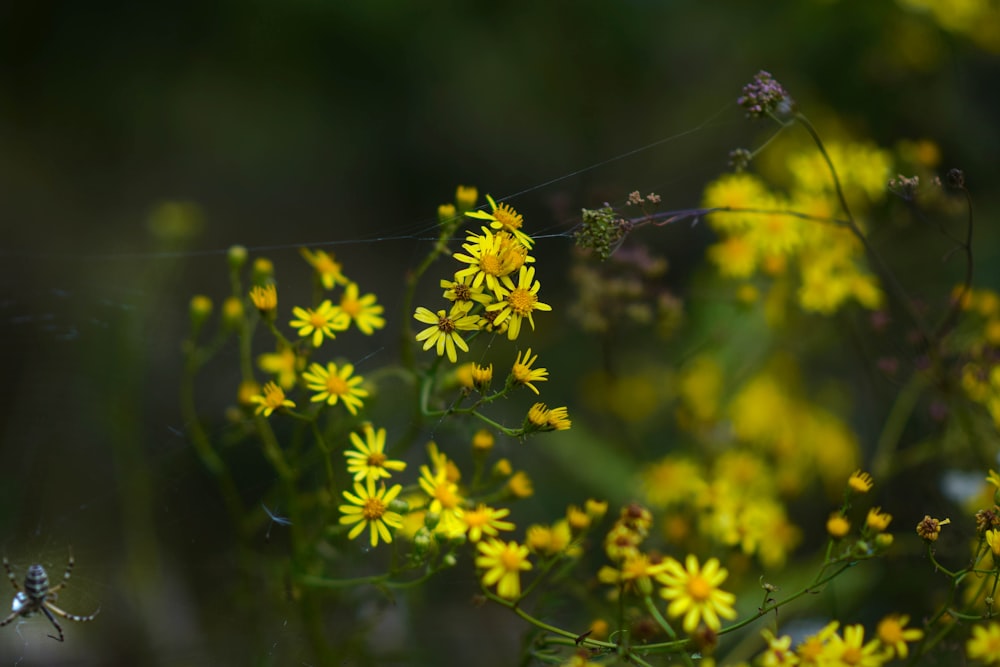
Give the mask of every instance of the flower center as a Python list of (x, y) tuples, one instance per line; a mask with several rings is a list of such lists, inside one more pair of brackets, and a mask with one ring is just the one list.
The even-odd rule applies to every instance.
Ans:
[(437, 325), (439, 330), (440, 331), (446, 334), (450, 334), (456, 329), (454, 321), (449, 318), (445, 316), (441, 316)]
[(523, 364), (515, 364), (512, 369), (512, 374), (515, 380), (520, 383), (527, 383), (530, 379), (530, 368)]
[(445, 485), (439, 485), (435, 491), (435, 496), (444, 508), (449, 509), (453, 509), (458, 504), (458, 500), (454, 493)]
[(314, 328), (318, 329), (322, 329), (329, 325), (327, 318), (322, 314), (317, 312), (313, 312), (310, 316), (310, 322)]
[(331, 394), (344, 395), (349, 392), (349, 386), (346, 381), (336, 374), (331, 374), (326, 382), (326, 387)]
[(694, 576), (689, 581), (686, 588), (689, 595), (695, 600), (699, 602), (703, 602), (709, 599), (712, 592), (712, 585), (701, 576)]
[(496, 276), (505, 275), (503, 263), (497, 255), (491, 254), (484, 254), (480, 259), (480, 269), (486, 274)]
[(362, 308), (359, 300), (351, 299), (345, 297), (342, 300), (340, 305), (342, 310), (352, 317), (356, 318), (361, 313)]
[(846, 648), (840, 657), (842, 662), (848, 665), (859, 665), (864, 657), (860, 648), (851, 646)]
[(367, 462), (370, 467), (383, 467), (384, 463), (387, 458), (385, 454), (380, 452), (372, 452), (367, 458)]
[(455, 301), (467, 301), (471, 300), (471, 290), (468, 285), (462, 284), (458, 284), (454, 287)]
[(523, 223), (523, 217), (505, 204), (502, 204), (493, 212), (494, 218), (506, 228), (511, 229), (518, 229), (522, 227)]
[(517, 314), (523, 316), (527, 316), (532, 312), (534, 305), (537, 301), (537, 296), (526, 289), (520, 287), (515, 289), (508, 295), (506, 299), (513, 311)]
[(519, 570), (522, 560), (519, 553), (515, 550), (505, 548), (500, 556), (499, 560), (504, 569), (511, 571)]
[(374, 497), (366, 499), (362, 508), (362, 514), (365, 519), (371, 521), (380, 519), (386, 513), (386, 504), (379, 498)]

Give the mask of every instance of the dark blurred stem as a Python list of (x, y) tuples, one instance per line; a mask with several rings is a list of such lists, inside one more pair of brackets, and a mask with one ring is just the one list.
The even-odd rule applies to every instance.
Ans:
[(966, 269), (961, 291), (954, 296), (950, 309), (934, 333), (935, 340), (941, 340), (954, 326), (957, 321), (963, 306), (963, 302), (965, 297), (971, 289), (974, 266), (974, 259), (972, 251), (972, 242), (974, 222), (973, 204), (971, 194), (963, 184), (960, 189), (966, 198), (968, 210), (966, 237), (961, 247), (966, 259)]
[[(186, 362), (184, 374), (181, 381), (180, 402), (181, 414), (188, 434), (197, 455), (205, 467), (217, 482), (232, 523), (236, 527), (242, 526), (243, 510), (238, 491), (234, 481), (226, 464), (214, 449), (198, 418), (195, 399), (195, 381), (198, 363), (191, 357), (196, 353), (192, 352)], [(194, 341), (190, 341), (190, 345), (194, 347)]]
[(872, 459), (872, 473), (876, 479), (882, 480), (888, 478), (892, 471), (894, 455), (902, 437), (903, 432), (920, 398), (927, 387), (927, 383), (922, 373), (918, 371), (902, 390), (898, 393), (880, 434)]

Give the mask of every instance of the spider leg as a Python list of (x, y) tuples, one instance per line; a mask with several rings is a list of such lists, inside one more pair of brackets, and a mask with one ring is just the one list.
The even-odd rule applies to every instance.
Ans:
[(49, 593), (50, 595), (58, 591), (67, 586), (75, 564), (74, 558), (70, 552), (67, 566), (64, 572), (63, 579), (60, 583), (49, 588)]
[(42, 604), (41, 610), (59, 633), (58, 637), (51, 634), (47, 636), (61, 642), (64, 642), (64, 634), (61, 627), (49, 610), (49, 606), (46, 604)]
[(2, 621), (0, 621), (0, 627), (5, 626), (10, 623), (22, 614), (19, 612), (13, 612), (6, 618)]
[(7, 576), (15, 590), (19, 592), (21, 589), (19, 585), (16, 580), (16, 576), (13, 571), (7, 558), (5, 556), (3, 559), (3, 565), (6, 571)]
[(63, 610), (50, 602), (47, 599), (43, 606), (45, 608), (64, 618), (77, 622), (87, 622), (92, 620), (99, 614), (100, 609), (88, 616), (81, 616), (69, 613)]

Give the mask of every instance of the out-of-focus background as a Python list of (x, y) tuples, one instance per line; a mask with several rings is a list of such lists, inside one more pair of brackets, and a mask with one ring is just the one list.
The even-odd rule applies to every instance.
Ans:
[[(630, 190), (657, 191), (669, 208), (696, 206), (704, 184), (725, 169), (729, 149), (758, 144), (765, 132), (734, 104), (742, 85), (761, 68), (772, 72), (822, 127), (838, 129), (889, 147), (904, 139), (931, 139), (941, 148), (942, 167), (961, 166), (977, 199), (983, 237), (992, 240), (1000, 146), (1000, 18), (995, 3), (844, 0), (498, 3), (380, 1), (345, 3), (307, 1), (242, 3), (6, 3), (0, 10), (0, 366), (4, 371), (0, 418), (0, 546), (19, 575), (37, 561), (58, 577), (71, 547), (77, 567), (59, 604), (75, 614), (101, 613), (90, 625), (65, 622), (66, 643), (50, 641), (44, 618), (0, 629), (0, 665), (299, 665), (313, 661), (291, 600), (235, 590), (230, 579), (240, 568), (218, 494), (192, 452), (177, 405), (180, 352), (191, 294), (226, 295), (225, 248), (238, 242), (286, 267), (288, 285), (309, 283), (297, 249), (304, 244), (337, 253), (349, 274), (386, 304), (391, 326), (375, 343), (380, 358), (394, 359), (401, 277), (428, 250), (438, 204), (451, 199), (457, 183), (473, 184), (518, 207), (530, 231), (552, 234), (537, 245), (550, 267), (565, 266), (580, 207), (621, 201)], [(517, 652), (517, 624), (496, 609), (483, 611), (470, 630), (464, 607), (454, 606), (431, 618), (391, 617), (398, 626), (374, 628), (384, 642), (398, 641), (399, 664), (510, 664)], [(703, 227), (655, 230), (649, 240), (671, 261), (673, 287), (681, 291), (710, 234)], [(204, 395), (208, 428), (223, 432), (229, 395)], [(470, 573), (463, 583), (439, 584), (423, 594), (467, 600), (477, 589)], [(278, 561), (285, 557), (277, 525), (266, 543), (262, 520), (259, 552)], [(548, 269), (544, 287), (554, 301), (563, 291), (559, 269)], [(261, 469), (258, 486), (243, 488), (248, 506), (273, 480)], [(977, 266), (977, 280), (997, 286), (996, 270), (988, 263)], [(371, 350), (360, 345), (343, 353), (358, 359)]]

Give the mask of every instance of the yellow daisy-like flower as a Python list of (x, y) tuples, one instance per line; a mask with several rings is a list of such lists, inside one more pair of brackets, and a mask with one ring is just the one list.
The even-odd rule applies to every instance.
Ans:
[(532, 368), (539, 355), (531, 356), (531, 347), (525, 353), (518, 353), (511, 372), (511, 378), (514, 383), (528, 387), (537, 395), (540, 393), (533, 383), (536, 382), (547, 381), (548, 371), (544, 368)]
[(517, 599), (521, 593), (520, 580), (520, 572), (530, 570), (532, 566), (528, 559), (529, 553), (528, 548), (513, 541), (505, 543), (495, 538), (491, 538), (487, 541), (481, 542), (476, 546), (481, 555), (477, 556), (475, 563), (477, 567), (485, 570), (481, 580), (483, 585), (488, 587), (496, 585), (497, 594), (504, 599), (513, 600)]
[(598, 579), (601, 583), (613, 585), (625, 585), (645, 596), (652, 592), (652, 579), (666, 569), (667, 561), (652, 561), (647, 554), (636, 551), (627, 555), (618, 568), (603, 566), (598, 574)]
[(359, 289), (357, 284), (349, 281), (340, 302), (339, 310), (348, 315), (362, 333), (366, 335), (372, 335), (375, 329), (382, 329), (385, 325), (385, 321), (382, 316), (383, 306), (377, 304), (375, 295), (371, 293), (358, 297)]
[(702, 621), (711, 630), (718, 631), (721, 627), (720, 617), (732, 619), (737, 615), (733, 605), (736, 596), (717, 587), (728, 577), (728, 571), (720, 566), (718, 559), (712, 557), (701, 567), (695, 555), (688, 555), (684, 566), (673, 558), (668, 558), (663, 572), (655, 577), (664, 586), (660, 592), (661, 596), (671, 601), (667, 609), (668, 614), (673, 617), (684, 615), (682, 626), (685, 632), (689, 634), (693, 633)]
[(472, 278), (471, 287), (478, 287), (483, 285), (499, 297), (500, 279), (520, 269), (524, 264), (533, 262), (534, 258), (527, 255), (527, 249), (510, 235), (504, 232), (494, 233), (484, 227), (481, 236), (470, 232), (467, 243), (463, 244), (464, 253), (454, 253), (453, 258), (470, 266), (457, 271), (454, 276), (456, 281)]
[(987, 543), (991, 550), (995, 563), (1000, 559), (1000, 531), (994, 530), (987, 530), (984, 536)]
[(880, 533), (886, 530), (892, 519), (892, 515), (881, 512), (881, 507), (872, 507), (867, 514), (866, 523), (867, 527), (875, 532)]
[(297, 330), (300, 337), (307, 337), (311, 335), (313, 347), (320, 347), (324, 338), (334, 339), (337, 331), (346, 330), (350, 323), (350, 317), (332, 304), (329, 300), (324, 300), (315, 310), (298, 307), (293, 308), (293, 313), (298, 319), (290, 321), (290, 325)]
[(565, 406), (556, 408), (548, 409), (544, 403), (535, 403), (529, 410), (524, 427), (527, 430), (538, 430), (542, 431), (563, 430), (568, 430), (571, 426), (571, 421), (568, 417), (568, 412)]
[(306, 260), (315, 270), (321, 282), (326, 289), (333, 289), (336, 284), (345, 284), (348, 282), (346, 277), (342, 274), (342, 265), (334, 260), (334, 256), (321, 250), (313, 251), (303, 248), (299, 251)]
[(477, 364), (473, 364), (472, 373), (472, 380), (474, 385), (481, 393), (487, 390), (492, 381), (493, 373), (493, 366), (490, 364), (484, 367)]
[(283, 407), (295, 407), (295, 403), (285, 397), (284, 391), (273, 382), (266, 383), (262, 390), (262, 394), (250, 397), (251, 402), (258, 405), (254, 413), (268, 418), (274, 411)]
[(449, 481), (444, 470), (432, 473), (429, 467), (425, 465), (420, 468), (421, 474), (419, 485), (430, 498), (429, 511), (440, 516), (433, 530), (450, 538), (459, 536), (465, 533), (467, 526), (460, 518), (458, 513), (462, 508), (464, 498), (460, 495), (457, 485), (453, 482)]
[(886, 646), (893, 650), (899, 658), (904, 659), (908, 657), (908, 648), (907, 643), (919, 641), (924, 635), (923, 631), (917, 628), (906, 628), (910, 616), (893, 614), (882, 619), (879, 623), (876, 630), (879, 640)]
[(827, 653), (830, 646), (832, 637), (836, 636), (836, 632), (839, 627), (839, 621), (832, 621), (825, 626), (817, 633), (808, 637), (797, 646), (796, 653), (800, 660), (800, 665), (811, 667), (818, 667), (827, 665), (830, 661)]
[(761, 634), (768, 644), (767, 650), (758, 658), (758, 662), (761, 667), (781, 667), (799, 665), (799, 659), (791, 649), (791, 637), (787, 635), (777, 638), (771, 630), (765, 629)]
[(275, 353), (266, 353), (258, 356), (258, 367), (265, 372), (277, 376), (277, 384), (286, 390), (292, 389), (295, 385), (300, 364), (299, 359), (292, 348), (286, 346), (280, 349)]
[(273, 283), (262, 286), (255, 286), (251, 289), (250, 294), (251, 301), (261, 314), (267, 317), (272, 317), (277, 307), (278, 301), (276, 287)]
[(991, 621), (987, 626), (977, 625), (972, 628), (972, 637), (967, 641), (966, 649), (968, 658), (973, 660), (980, 659), (985, 664), (1000, 664), (1000, 624)]
[(514, 530), (515, 525), (508, 521), (501, 520), (510, 514), (510, 510), (506, 508), (494, 509), (480, 502), (474, 510), (458, 508), (456, 512), (457, 517), (465, 524), (469, 541), (474, 542), (480, 541), (484, 535), (493, 537), (497, 536), (499, 530), (509, 531)]
[(869, 473), (857, 470), (850, 477), (848, 481), (848, 485), (850, 489), (857, 493), (866, 493), (874, 486), (874, 481), (872, 477)]
[(476, 303), (488, 305), (494, 301), (491, 294), (485, 292), (482, 284), (473, 287), (471, 277), (467, 275), (452, 281), (443, 278), (439, 284), (445, 290), (443, 294), (444, 298), (461, 307), (468, 313)]
[(357, 410), (363, 406), (363, 399), (369, 395), (367, 391), (359, 387), (363, 382), (363, 377), (353, 374), (354, 369), (353, 365), (346, 363), (338, 368), (337, 364), (330, 362), (325, 368), (316, 362), (311, 365), (308, 372), (304, 372), (302, 376), (310, 390), (317, 392), (311, 399), (312, 403), (325, 401), (330, 405), (334, 405), (341, 400), (347, 409), (352, 415), (357, 415)]
[(436, 346), (437, 356), (447, 355), (450, 362), (456, 363), (457, 359), (456, 347), (466, 352), (470, 349), (460, 334), (461, 331), (470, 331), (479, 329), (480, 316), (476, 315), (469, 315), (460, 307), (453, 305), (449, 314), (446, 315), (444, 310), (439, 310), (436, 314), (423, 307), (418, 307), (413, 317), (423, 323), (432, 325), (416, 334), (416, 341), (424, 341), (423, 350), (427, 350)]
[[(527, 498), (533, 495), (534, 492), (532, 479), (523, 471), (518, 471), (511, 476), (508, 480), (506, 487), (507, 492), (511, 495), (517, 498)], [(499, 468), (500, 462), (497, 463)]]
[(844, 627), (843, 637), (836, 634), (832, 636), (826, 654), (831, 660), (831, 664), (848, 665), (855, 667), (881, 667), (888, 658), (881, 649), (881, 645), (879, 639), (873, 639), (866, 644), (864, 640), (864, 627), (859, 624)]
[(399, 513), (388, 510), (389, 506), (403, 488), (398, 484), (388, 489), (383, 484), (376, 492), (374, 479), (369, 477), (365, 486), (355, 481), (353, 494), (348, 491), (343, 491), (343, 496), (350, 504), (340, 506), (339, 511), (343, 514), (338, 521), (342, 524), (356, 524), (347, 535), (352, 540), (363, 532), (366, 527), (370, 528), (370, 543), (373, 548), (377, 546), (380, 537), (385, 543), (391, 543), (392, 539), (389, 527), (399, 529), (403, 523), (403, 518)]
[(523, 217), (507, 204), (503, 203), (497, 205), (493, 198), (487, 193), (487, 198), (493, 213), (487, 213), (483, 211), (469, 211), (464, 215), (477, 219), (490, 221), (490, 227), (496, 230), (503, 230), (513, 235), (521, 244), (530, 249), (533, 243), (532, 239), (521, 230), (523, 223)]
[(384, 451), (385, 447), (386, 431), (383, 427), (376, 431), (370, 423), (363, 426), (365, 441), (355, 432), (350, 433), (350, 439), (356, 451), (348, 450), (343, 453), (348, 460), (347, 467), (348, 471), (356, 482), (366, 478), (377, 480), (383, 478), (389, 478), (392, 471), (403, 471), (406, 467), (406, 462), (388, 459)]
[(519, 273), (517, 286), (507, 275), (501, 278), (502, 285), (497, 291), (500, 301), (487, 307), (487, 311), (499, 311), (493, 322), (495, 326), (509, 320), (507, 335), (508, 339), (514, 340), (518, 337), (523, 319), (527, 319), (533, 331), (534, 330), (533, 311), (551, 311), (551, 306), (538, 301), (539, 282), (534, 279), (535, 272), (533, 267), (522, 266)]

